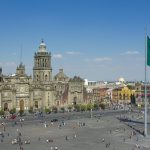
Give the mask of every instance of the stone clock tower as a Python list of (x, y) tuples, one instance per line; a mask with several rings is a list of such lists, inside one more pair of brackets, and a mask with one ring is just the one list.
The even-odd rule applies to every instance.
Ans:
[(52, 75), (51, 60), (51, 53), (48, 53), (47, 50), (46, 45), (42, 39), (41, 45), (40, 43), (39, 49), (37, 53), (35, 53), (34, 58), (33, 76), (33, 81), (40, 82), (47, 82), (52, 81)]

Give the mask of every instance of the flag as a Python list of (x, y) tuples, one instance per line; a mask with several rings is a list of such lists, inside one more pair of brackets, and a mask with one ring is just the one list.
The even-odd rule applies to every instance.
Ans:
[(147, 65), (150, 66), (150, 39), (147, 35)]

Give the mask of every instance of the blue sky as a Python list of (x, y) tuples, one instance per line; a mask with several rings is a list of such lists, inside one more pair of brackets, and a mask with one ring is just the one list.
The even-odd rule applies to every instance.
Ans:
[[(26, 67), (26, 71), (28, 75), (32, 75), (34, 53), (38, 51), (38, 47), (43, 37), (48, 49), (52, 54), (52, 60), (53, 76), (58, 72), (59, 68), (63, 68), (65, 73), (70, 77), (77, 75), (90, 80), (116, 80), (120, 77), (123, 77), (127, 80), (132, 80), (136, 81), (140, 80), (144, 80), (144, 57), (145, 45), (144, 40), (145, 32), (144, 28), (147, 27), (147, 32), (150, 36), (150, 0), (72, 0), (1, 0), (0, 3), (0, 63), (4, 74), (10, 74), (15, 73), (16, 69), (20, 62), (20, 54), (22, 48), (22, 60)], [(150, 70), (148, 67), (148, 78), (150, 81)]]

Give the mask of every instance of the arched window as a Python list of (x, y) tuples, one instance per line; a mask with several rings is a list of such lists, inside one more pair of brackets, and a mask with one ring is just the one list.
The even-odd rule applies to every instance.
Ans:
[(8, 103), (5, 103), (4, 106), (4, 111), (7, 111), (8, 109)]
[(37, 76), (37, 82), (38, 80), (38, 74)]
[(38, 108), (38, 101), (35, 101), (35, 108)]
[(75, 96), (73, 100), (73, 105), (76, 105), (77, 103), (77, 97)]

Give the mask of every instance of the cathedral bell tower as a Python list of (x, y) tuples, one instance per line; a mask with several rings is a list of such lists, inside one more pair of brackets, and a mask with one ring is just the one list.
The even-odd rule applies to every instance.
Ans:
[(16, 71), (16, 75), (19, 76), (25, 76), (25, 67), (21, 62), (20, 64), (17, 68)]
[(51, 59), (51, 53), (48, 53), (47, 50), (46, 45), (43, 40), (42, 40), (37, 53), (35, 53), (34, 58), (33, 76), (33, 80), (35, 81), (44, 82), (48, 82), (52, 80), (52, 74)]

